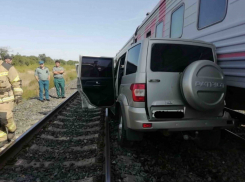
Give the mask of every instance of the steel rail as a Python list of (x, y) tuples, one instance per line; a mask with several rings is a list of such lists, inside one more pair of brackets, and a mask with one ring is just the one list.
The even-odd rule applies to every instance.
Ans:
[(55, 108), (47, 114), (44, 118), (40, 120), (30, 128), (17, 139), (6, 148), (0, 153), (0, 169), (2, 169), (10, 159), (11, 159), (23, 149), (25, 145), (27, 145), (32, 138), (47, 124), (50, 120), (72, 100), (78, 95), (78, 91), (77, 91), (74, 93), (64, 101), (61, 103)]
[(234, 110), (230, 109), (226, 107), (225, 106), (224, 111), (225, 111), (229, 112), (232, 118), (238, 120), (239, 123), (237, 123), (235, 124), (239, 124), (242, 123), (240, 124), (245, 124), (245, 114), (243, 114)]
[(108, 108), (106, 108), (105, 113), (105, 133), (106, 131), (105, 136), (105, 182), (111, 182), (111, 172), (110, 155), (110, 148), (109, 131), (109, 122), (108, 124), (109, 120), (108, 113)]
[[(244, 124), (245, 122), (245, 114), (238, 112), (229, 108), (225, 107), (224, 110), (225, 111), (229, 112), (232, 118), (235, 119), (235, 127), (239, 126), (240, 124)], [(224, 129), (223, 132), (227, 135), (239, 141), (242, 145), (245, 144), (245, 138), (242, 137), (235, 133), (234, 133), (231, 131), (227, 129)]]
[(235, 133), (232, 132), (227, 129), (222, 130), (224, 131), (226, 135), (228, 135), (233, 138), (237, 140), (243, 145), (245, 145), (245, 138), (244, 138), (240, 136)]

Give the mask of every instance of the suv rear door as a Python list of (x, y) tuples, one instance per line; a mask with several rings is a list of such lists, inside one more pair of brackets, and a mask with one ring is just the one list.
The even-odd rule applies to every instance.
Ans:
[(155, 115), (154, 113), (158, 111), (168, 113), (165, 114), (166, 118), (180, 118), (184, 117), (185, 107), (183, 96), (182, 97), (180, 86), (180, 75), (188, 65), (195, 61), (200, 60), (209, 60), (214, 61), (213, 53), (212, 48), (208, 47), (208, 45), (189, 41), (179, 40), (160, 40), (154, 39), (149, 41), (148, 49), (147, 62), (147, 108), (151, 119), (156, 119)]
[(113, 105), (114, 103), (114, 92), (113, 71), (113, 58), (105, 57), (97, 57), (84, 56), (80, 57), (80, 65), (81, 63), (80, 70), (81, 68), (79, 75), (81, 83), (83, 95), (84, 93), (91, 104), (98, 107), (109, 107)]

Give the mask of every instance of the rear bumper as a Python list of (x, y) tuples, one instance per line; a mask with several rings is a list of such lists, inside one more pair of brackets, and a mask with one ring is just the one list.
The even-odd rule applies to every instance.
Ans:
[[(125, 106), (125, 114), (127, 123), (127, 127), (134, 130), (143, 131), (152, 130), (152, 131), (161, 129), (165, 130), (174, 131), (178, 131), (199, 130), (211, 130), (214, 128), (229, 128), (234, 127), (235, 123), (230, 116), (229, 112), (225, 112), (224, 116), (210, 119), (191, 119), (187, 120), (182, 119), (170, 120), (162, 120), (150, 121), (148, 120), (146, 115), (145, 108), (136, 108), (128, 106)], [(152, 127), (150, 128), (143, 128), (143, 123), (152, 123)]]

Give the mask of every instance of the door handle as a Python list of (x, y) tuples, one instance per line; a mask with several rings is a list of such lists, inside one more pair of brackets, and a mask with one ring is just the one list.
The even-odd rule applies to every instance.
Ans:
[(160, 80), (158, 79), (150, 79), (149, 82), (160, 82)]

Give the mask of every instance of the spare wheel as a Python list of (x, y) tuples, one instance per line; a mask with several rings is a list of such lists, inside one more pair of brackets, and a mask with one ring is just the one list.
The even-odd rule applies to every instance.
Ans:
[(205, 60), (200, 60), (194, 62), (187, 67), (184, 71), (181, 78), (180, 82), (180, 86), (182, 91), (183, 96), (190, 106), (197, 110), (202, 111), (206, 111), (218, 108), (223, 107), (226, 90), (226, 85), (223, 73), (221, 69), (218, 65), (211, 61)]

